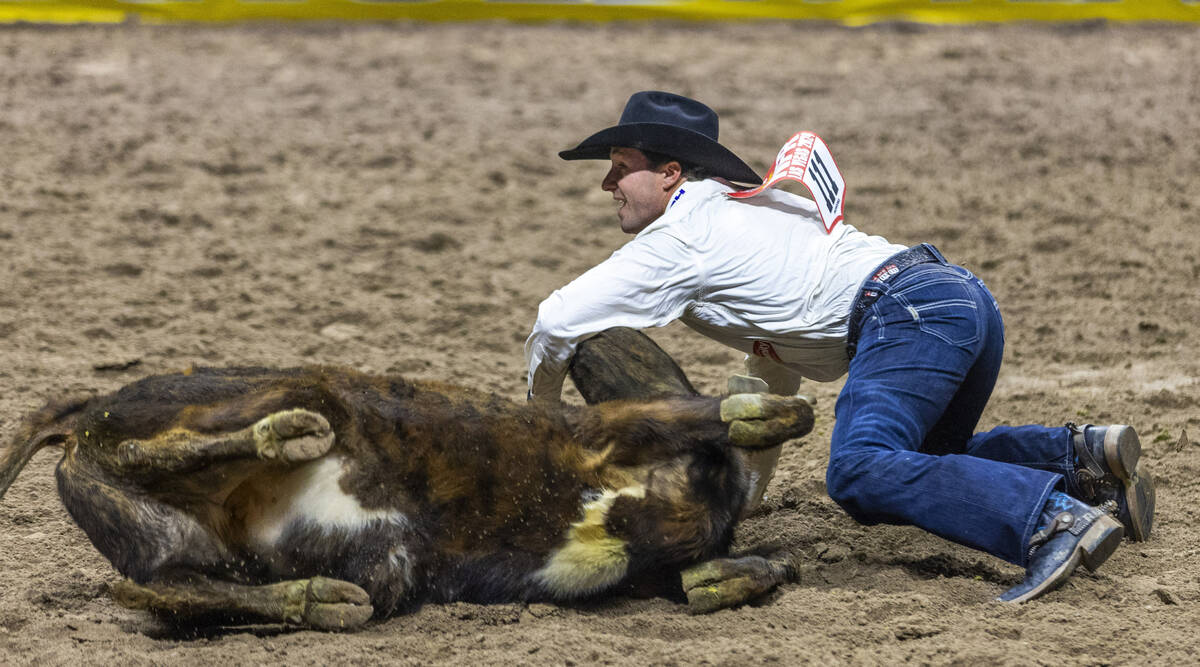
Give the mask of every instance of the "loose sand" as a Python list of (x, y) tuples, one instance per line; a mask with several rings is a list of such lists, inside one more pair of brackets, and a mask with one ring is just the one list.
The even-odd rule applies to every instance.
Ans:
[[(816, 431), (787, 449), (764, 508), (741, 527), (739, 545), (783, 542), (805, 559), (801, 579), (755, 605), (695, 618), (670, 600), (618, 598), (581, 606), (436, 604), (344, 635), (259, 627), (180, 636), (143, 614), (116, 607), (105, 590), (118, 576), (67, 517), (53, 487), (54, 450), (37, 455), (0, 503), (0, 661), (12, 664), (731, 664), (1185, 664), (1198, 660), (1200, 555), (1195, 535), (1200, 465), (1200, 435), (1199, 328), (1200, 30), (1193, 27), (1067, 26), (847, 29), (799, 24), (478, 25), (0, 28), (0, 442), (8, 442), (20, 417), (60, 393), (111, 389), (145, 374), (205, 365), (330, 363), (457, 382), (524, 399), (522, 343), (541, 299), (622, 244), (600, 163), (563, 163), (554, 154), (616, 119), (628, 94), (643, 88), (669, 89), (705, 99), (722, 113), (722, 140), (762, 172), (793, 131), (813, 129), (829, 143), (849, 184), (848, 222), (903, 244), (929, 241), (985, 278), (1003, 306), (1009, 335), (1005, 369), (981, 426), (1068, 421), (1129, 422), (1139, 427), (1159, 487), (1154, 540), (1123, 546), (1097, 574), (1077, 574), (1063, 589), (1024, 607), (991, 602), (1021, 576), (1019, 569), (908, 527), (858, 526), (825, 497), (823, 479), (837, 383), (805, 385), (820, 400)], [(741, 356), (675, 325), (651, 332), (706, 393), (720, 393)]]

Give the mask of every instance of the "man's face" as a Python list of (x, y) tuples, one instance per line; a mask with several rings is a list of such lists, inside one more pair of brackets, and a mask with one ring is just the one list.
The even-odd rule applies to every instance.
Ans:
[(619, 203), (618, 214), (622, 231), (631, 234), (638, 233), (664, 213), (670, 196), (678, 179), (678, 170), (672, 172), (669, 166), (676, 163), (668, 163), (657, 169), (651, 167), (650, 162), (640, 150), (618, 147), (610, 150), (611, 168), (602, 182), (602, 190), (613, 193), (613, 198)]

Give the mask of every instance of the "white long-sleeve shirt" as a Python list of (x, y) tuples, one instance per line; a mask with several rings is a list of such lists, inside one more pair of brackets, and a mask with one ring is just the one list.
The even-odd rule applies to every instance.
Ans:
[(849, 312), (858, 288), (873, 268), (906, 247), (861, 232), (842, 222), (827, 234), (813, 201), (779, 190), (770, 190), (749, 199), (735, 200), (724, 195), (732, 188), (714, 180), (683, 182), (665, 212), (607, 259), (552, 294), (540, 304), (537, 320), (525, 345), (531, 397), (559, 397), (570, 359), (580, 342), (608, 328), (619, 326), (640, 329), (665, 325), (677, 319), (703, 335), (753, 356), (768, 358), (802, 376), (819, 381), (833, 381), (847, 371), (846, 340)]

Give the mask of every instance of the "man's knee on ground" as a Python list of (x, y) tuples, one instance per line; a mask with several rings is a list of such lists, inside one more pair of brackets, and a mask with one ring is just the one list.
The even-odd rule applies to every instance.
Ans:
[(858, 451), (832, 456), (827, 467), (826, 478), (827, 492), (830, 498), (852, 517), (861, 522), (865, 522), (866, 515), (860, 503), (864, 484), (870, 483), (866, 478), (871, 468), (873, 456), (871, 453)]

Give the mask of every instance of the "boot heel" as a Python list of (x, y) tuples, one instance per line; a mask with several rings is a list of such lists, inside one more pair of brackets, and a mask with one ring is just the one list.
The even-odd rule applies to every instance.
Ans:
[(1134, 541), (1144, 541), (1149, 538), (1152, 528), (1156, 496), (1154, 483), (1152, 478), (1149, 474), (1144, 463), (1139, 463), (1135, 469), (1136, 474), (1132, 481), (1126, 484), (1123, 492), (1129, 516), (1129, 538)]
[(1113, 473), (1117, 477), (1123, 482), (1127, 482), (1133, 478), (1140, 457), (1141, 447), (1140, 439), (1133, 427), (1125, 425), (1115, 425), (1108, 428), (1104, 440), (1103, 449), (1106, 462)]
[(1102, 515), (1085, 532), (1078, 544), (1082, 558), (1082, 564), (1090, 571), (1094, 571), (1109, 558), (1119, 545), (1124, 534), (1124, 528), (1120, 522), (1108, 515)]

